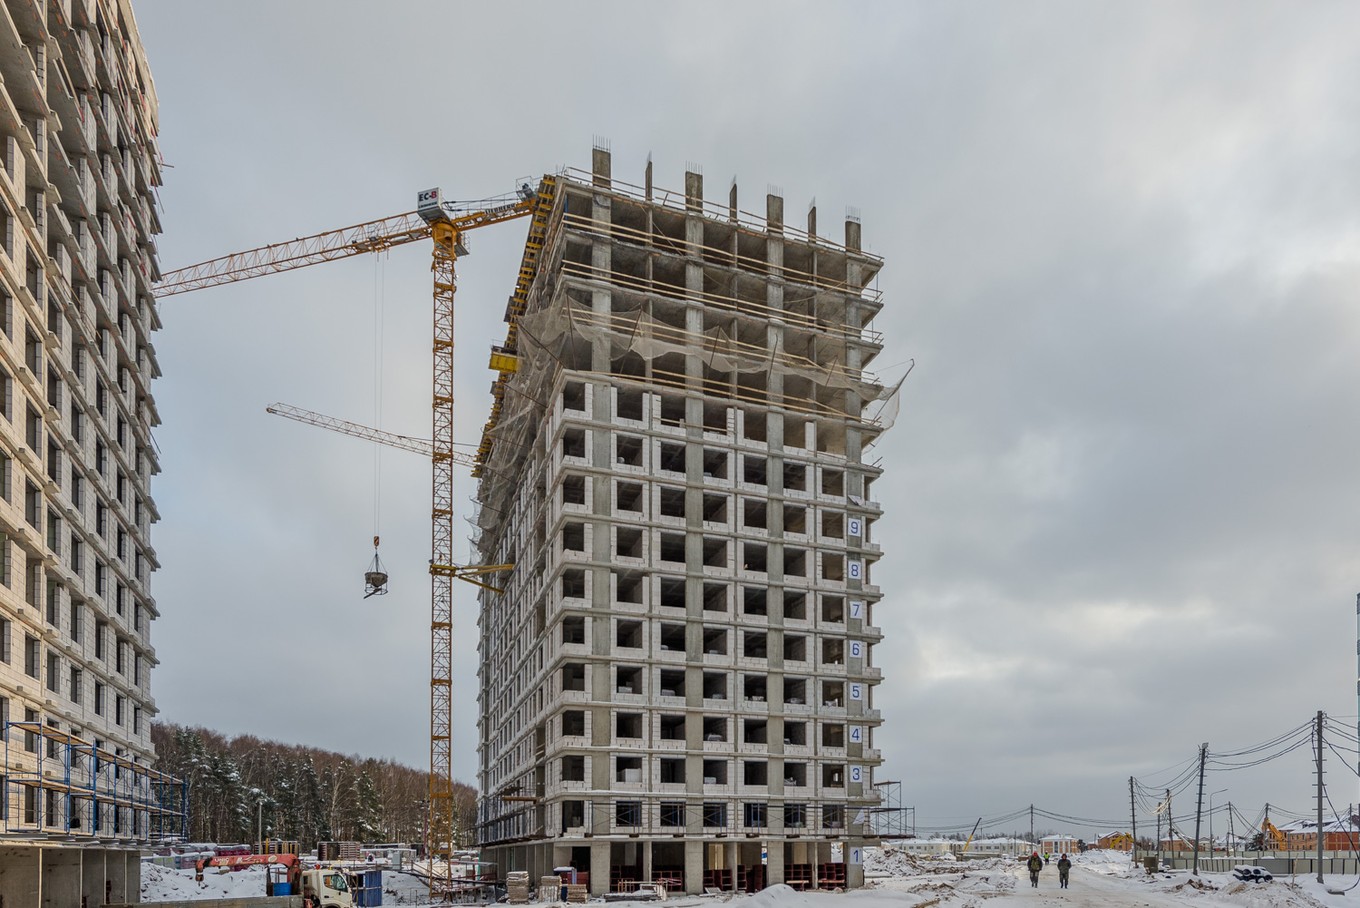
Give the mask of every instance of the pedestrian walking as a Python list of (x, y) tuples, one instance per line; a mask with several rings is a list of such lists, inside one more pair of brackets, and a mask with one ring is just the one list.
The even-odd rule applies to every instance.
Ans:
[(1066, 889), (1069, 885), (1069, 877), (1072, 863), (1067, 854), (1063, 853), (1058, 863), (1059, 876), (1060, 882), (1060, 888)]
[(1039, 874), (1045, 864), (1037, 851), (1033, 851), (1027, 862), (1027, 867), (1029, 874), (1032, 887), (1037, 888)]

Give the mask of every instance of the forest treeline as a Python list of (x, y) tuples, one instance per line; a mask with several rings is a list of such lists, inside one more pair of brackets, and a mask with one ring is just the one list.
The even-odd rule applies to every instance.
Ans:
[[(156, 768), (186, 781), (189, 787), (189, 840), (199, 842), (254, 842), (261, 816), (265, 838), (297, 839), (309, 848), (325, 840), (417, 843), (422, 841), (428, 773), (390, 760), (360, 757), (246, 736), (229, 738), (209, 729), (153, 722), (152, 739), (158, 758)], [(460, 830), (470, 830), (475, 819), (475, 790), (469, 786), (455, 782), (455, 799)]]

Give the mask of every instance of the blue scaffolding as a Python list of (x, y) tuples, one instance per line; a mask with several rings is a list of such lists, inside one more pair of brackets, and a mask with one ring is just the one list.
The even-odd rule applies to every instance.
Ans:
[(11, 721), (4, 726), (5, 753), (0, 800), (0, 819), (7, 834), (131, 843), (147, 843), (185, 840), (188, 832), (188, 784), (169, 775), (106, 750), (86, 740), (34, 721)]

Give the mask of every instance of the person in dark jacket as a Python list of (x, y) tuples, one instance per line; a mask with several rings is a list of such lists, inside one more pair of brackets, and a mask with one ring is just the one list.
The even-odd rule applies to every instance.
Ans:
[(1026, 865), (1029, 872), (1032, 887), (1037, 888), (1039, 872), (1042, 870), (1044, 863), (1036, 850), (1031, 855), (1028, 860)]
[(1068, 888), (1070, 871), (1072, 863), (1067, 854), (1063, 853), (1058, 863), (1060, 887), (1064, 889)]

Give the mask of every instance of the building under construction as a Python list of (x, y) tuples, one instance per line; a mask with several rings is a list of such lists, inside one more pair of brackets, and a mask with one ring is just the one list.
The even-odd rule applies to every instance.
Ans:
[(705, 201), (701, 174), (688, 172), (682, 193), (653, 188), (650, 163), (642, 187), (612, 179), (610, 153), (596, 149), (591, 172), (561, 175), (550, 215), (530, 229), (525, 283), (508, 310), (509, 334), (501, 355), (514, 361), (492, 388), (496, 402), (482, 442), (476, 546), (483, 564), (515, 563), (503, 590), (481, 593), (478, 842), (501, 871), (528, 870), (532, 879), (568, 864), (589, 875), (589, 891), (600, 893), (660, 879), (686, 891), (861, 884), (861, 846), (873, 836), (877, 682), (874, 563), (879, 558), (872, 484), (883, 471), (863, 458), (882, 430), (885, 389), (866, 369), (882, 346), (871, 324), (882, 303), (871, 283), (883, 261), (862, 251), (859, 220), (847, 217), (842, 243), (817, 236), (815, 207), (804, 231), (787, 225), (781, 196), (767, 194), (763, 218), (740, 212), (734, 184), (724, 205)]

